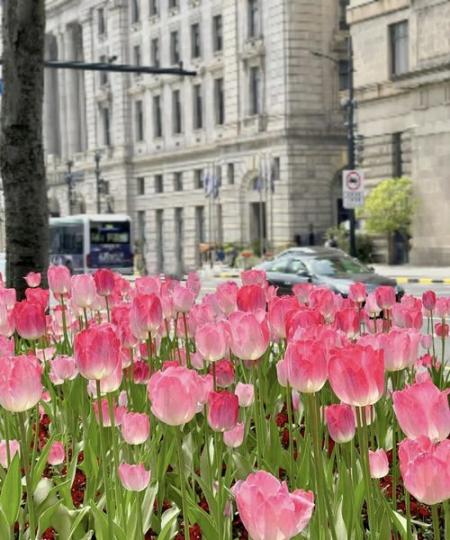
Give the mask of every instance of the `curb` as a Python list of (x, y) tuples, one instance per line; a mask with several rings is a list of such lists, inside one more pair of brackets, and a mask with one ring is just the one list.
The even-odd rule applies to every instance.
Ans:
[(239, 278), (240, 276), (240, 272), (221, 272), (223, 273), (214, 274), (214, 277), (219, 278), (227, 279), (228, 278), (232, 279), (233, 278)]
[(397, 277), (391, 277), (396, 280), (397, 284), (401, 285), (402, 284), (419, 284), (424, 285), (441, 284), (450, 285), (450, 278), (435, 279), (433, 278), (419, 278)]

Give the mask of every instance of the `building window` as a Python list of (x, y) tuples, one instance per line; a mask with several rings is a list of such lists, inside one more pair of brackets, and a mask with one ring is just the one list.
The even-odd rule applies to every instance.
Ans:
[(179, 0), (169, 0), (169, 9), (175, 9), (179, 7)]
[(160, 55), (159, 38), (155, 38), (151, 40), (151, 56), (152, 66), (156, 68), (160, 68)]
[(135, 131), (136, 141), (144, 141), (144, 129), (143, 106), (143, 102), (140, 100), (135, 102)]
[(174, 191), (182, 191), (183, 189), (183, 183), (182, 174), (181, 172), (178, 172), (174, 173)]
[(106, 26), (105, 13), (104, 8), (99, 8), (97, 11), (98, 29), (98, 34), (103, 37), (106, 33)]
[(402, 133), (394, 133), (392, 136), (392, 148), (393, 170), (393, 178), (400, 178), (403, 176), (402, 141)]
[(161, 174), (157, 174), (159, 175), (155, 175), (154, 179), (155, 185), (155, 193), (163, 193), (164, 191), (163, 179), (163, 175)]
[(224, 91), (224, 83), (223, 78), (219, 78), (214, 80), (214, 90), (215, 112), (215, 119), (217, 125), (223, 125), (225, 121), (225, 114)]
[(279, 157), (275, 157), (273, 161), (272, 168), (272, 180), (276, 181), (280, 180), (280, 159)]
[(203, 107), (202, 92), (202, 88), (201, 84), (197, 84), (193, 86), (193, 125), (194, 129), (199, 130), (197, 129), (202, 129), (203, 125)]
[(182, 112), (181, 105), (180, 90), (176, 89), (178, 90), (173, 90), (172, 95), (172, 104), (173, 126), (173, 134), (182, 134)]
[(191, 25), (191, 57), (194, 59), (200, 58), (201, 54), (201, 44), (200, 25), (199, 23), (195, 23)]
[(260, 97), (261, 87), (261, 83), (260, 68), (256, 66), (250, 67), (249, 87), (249, 98), (250, 96), (249, 105), (250, 105), (249, 110), (250, 115), (257, 115), (261, 113)]
[(407, 72), (409, 68), (409, 52), (408, 25), (408, 21), (403, 21), (389, 26), (390, 40), (390, 50), (391, 76), (400, 75)]
[(136, 179), (137, 183), (137, 194), (141, 196), (144, 195), (145, 195), (145, 178), (143, 177), (139, 177)]
[(223, 50), (223, 26), (222, 15), (217, 15), (213, 17), (213, 51), (218, 52)]
[(164, 257), (164, 216), (163, 211), (164, 210), (160, 209), (156, 211), (156, 238), (157, 254), (158, 268), (158, 272), (163, 272), (165, 264)]
[(227, 181), (229, 185), (233, 185), (235, 182), (235, 168), (233, 163), (229, 163), (227, 166)]
[(110, 111), (108, 107), (103, 107), (101, 110), (102, 121), (103, 135), (103, 141), (104, 145), (108, 147), (111, 146), (111, 136), (110, 115)]
[(197, 189), (203, 189), (203, 170), (201, 169), (197, 169), (195, 170), (194, 171), (194, 188)]
[(149, 12), (150, 16), (157, 16), (159, 13), (159, 0), (150, 0), (149, 8)]
[[(133, 58), (135, 66), (141, 66), (141, 49), (139, 45), (137, 45), (133, 47)], [(135, 72), (134, 74), (135, 78), (137, 78), (142, 77), (140, 73)]]
[(163, 136), (162, 117), (161, 100), (161, 96), (158, 95), (153, 97), (153, 129), (155, 138), (160, 138)]
[(342, 30), (347, 30), (348, 28), (348, 24), (346, 18), (346, 11), (347, 7), (349, 4), (349, 0), (339, 0), (339, 28)]
[(172, 65), (179, 64), (180, 60), (179, 39), (179, 35), (178, 31), (172, 31), (170, 35), (170, 55), (171, 63)]
[(248, 0), (248, 34), (248, 38), (256, 38), (260, 36), (260, 25), (259, 0)]
[(349, 64), (348, 60), (339, 60), (338, 69), (339, 67), (339, 90), (341, 91), (348, 90), (349, 86)]
[(131, 0), (131, 22), (134, 24), (139, 22), (140, 18), (140, 0)]
[[(106, 71), (100, 71), (99, 73), (100, 81), (100, 85), (103, 86), (107, 84), (108, 82), (108, 72)], [(99, 62), (105, 64), (107, 63), (107, 58), (105, 55), (101, 55), (99, 59)]]

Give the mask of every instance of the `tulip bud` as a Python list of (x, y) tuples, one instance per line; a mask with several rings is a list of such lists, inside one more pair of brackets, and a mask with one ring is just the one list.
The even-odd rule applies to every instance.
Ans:
[(208, 399), (208, 423), (214, 431), (224, 431), (231, 430), (236, 424), (238, 419), (239, 405), (237, 396), (226, 391), (222, 392), (210, 392)]
[(248, 407), (252, 405), (254, 401), (254, 388), (253, 384), (246, 384), (240, 382), (236, 385), (235, 392), (236, 396), (237, 395), (240, 408), (241, 407)]
[(145, 490), (149, 483), (150, 482), (151, 472), (146, 470), (143, 464), (131, 465), (125, 463), (119, 464), (118, 473), (121, 482), (125, 490), (139, 492)]
[(369, 457), (370, 473), (371, 477), (376, 479), (382, 478), (388, 474), (389, 470), (389, 465), (387, 456), (385, 450), (379, 449), (375, 451), (369, 451)]
[(242, 423), (238, 423), (230, 430), (223, 432), (224, 441), (225, 445), (231, 448), (238, 448), (242, 444), (244, 437), (245, 429), (245, 425)]
[(65, 458), (65, 452), (64, 445), (61, 441), (56, 441), (51, 445), (48, 457), (48, 463), (53, 466), (59, 465), (63, 463)]

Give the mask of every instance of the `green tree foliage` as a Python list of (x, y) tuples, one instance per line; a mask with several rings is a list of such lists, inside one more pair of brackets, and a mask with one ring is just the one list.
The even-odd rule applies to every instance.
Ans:
[(367, 232), (377, 234), (388, 234), (398, 231), (408, 235), (415, 207), (415, 203), (413, 195), (412, 183), (409, 178), (391, 178), (381, 182), (374, 188), (366, 199), (364, 206), (358, 213), (358, 218), (364, 218)]

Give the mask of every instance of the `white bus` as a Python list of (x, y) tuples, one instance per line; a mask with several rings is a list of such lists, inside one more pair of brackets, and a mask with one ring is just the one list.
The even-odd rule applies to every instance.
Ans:
[(50, 218), (50, 264), (64, 264), (74, 273), (83, 273), (92, 272), (99, 268), (108, 268), (126, 274), (133, 274), (133, 258), (131, 242), (131, 221), (129, 216), (118, 214), (101, 214), (95, 215), (83, 214), (54, 218)]

